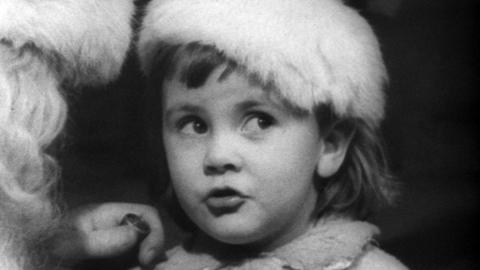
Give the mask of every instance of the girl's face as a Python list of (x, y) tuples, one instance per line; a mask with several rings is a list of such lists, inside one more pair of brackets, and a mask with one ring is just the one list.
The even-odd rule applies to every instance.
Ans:
[(221, 242), (232, 244), (257, 245), (265, 249), (273, 248), (289, 241), (304, 232), (312, 222), (312, 215), (317, 199), (317, 193), (312, 180), (320, 159), (323, 145), (315, 118), (311, 114), (300, 117), (290, 113), (275, 96), (250, 82), (242, 73), (234, 72), (224, 78), (218, 79), (226, 67), (220, 65), (209, 77), (203, 86), (193, 89), (178, 81), (178, 77), (163, 84), (163, 137), (172, 184), (181, 206), (198, 227), (210, 236)]

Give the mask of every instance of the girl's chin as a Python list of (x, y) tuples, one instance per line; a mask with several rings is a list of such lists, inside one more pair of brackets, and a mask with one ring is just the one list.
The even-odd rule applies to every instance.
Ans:
[(261, 231), (255, 226), (244, 226), (247, 224), (238, 224), (238, 222), (236, 226), (225, 224), (223, 225), (219, 224), (206, 230), (204, 230), (210, 237), (219, 242), (231, 245), (247, 245), (259, 241), (265, 233), (260, 233)]
[(217, 241), (227, 244), (232, 245), (247, 245), (258, 241), (258, 236), (247, 232), (241, 231), (235, 230), (237, 231), (224, 232), (226, 231), (211, 233), (211, 237)]
[(251, 228), (242, 230), (237, 226), (237, 228), (230, 230), (225, 230), (225, 227), (221, 230), (211, 230), (207, 232), (203, 232), (204, 236), (212, 241), (217, 243), (221, 245), (225, 245), (237, 247), (247, 248), (253, 250), (257, 249), (261, 250), (269, 247), (273, 244), (271, 239), (264, 237), (270, 233), (258, 230), (256, 230)]
[(223, 244), (235, 246), (247, 247), (252, 250), (262, 250), (264, 251), (273, 250), (291, 241), (306, 231), (306, 227), (304, 230), (292, 231), (281, 233), (277, 232), (279, 228), (270, 223), (262, 223), (257, 220), (252, 220), (245, 219), (232, 222), (216, 222), (211, 224), (202, 232), (213, 241)]
[(220, 245), (224, 246), (229, 249), (234, 248), (240, 248), (243, 252), (249, 250), (253, 252), (258, 251), (262, 252), (272, 250), (278, 247), (276, 242), (271, 239), (266, 239), (262, 238), (258, 239), (257, 238), (253, 239), (249, 239), (248, 237), (229, 237), (217, 238), (213, 237), (209, 239), (211, 239)]

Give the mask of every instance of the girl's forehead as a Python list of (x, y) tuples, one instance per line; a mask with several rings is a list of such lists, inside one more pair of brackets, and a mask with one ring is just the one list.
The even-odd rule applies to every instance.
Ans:
[[(184, 96), (194, 99), (201, 97), (207, 98), (216, 98), (220, 96), (230, 96), (235, 94), (236, 98), (242, 97), (246, 99), (255, 100), (264, 103), (268, 103), (296, 115), (301, 116), (308, 114), (308, 110), (296, 106), (291, 102), (280, 94), (277, 86), (272, 82), (263, 82), (257, 74), (247, 72), (246, 68), (227, 62), (215, 66), (203, 65), (199, 64), (195, 67), (187, 69), (186, 67), (178, 66), (176, 71), (171, 78), (163, 82), (163, 88), (164, 96), (172, 91), (184, 91), (192, 94)], [(212, 88), (219, 87), (218, 91), (212, 91)]]
[(203, 61), (193, 61), (193, 63), (189, 61), (180, 61), (175, 69), (171, 80), (176, 80), (184, 84), (189, 88), (195, 89), (204, 85), (209, 80), (215, 80), (220, 83), (230, 78), (233, 73), (238, 77), (240, 77), (252, 87), (259, 87), (268, 90), (272, 85), (262, 82), (256, 74), (252, 73), (248, 73), (246, 68), (238, 65), (234, 62), (226, 60), (224, 61), (209, 61), (204, 59)]
[[(249, 100), (255, 100), (259, 103), (269, 103), (281, 105), (279, 98), (273, 91), (269, 91), (260, 84), (251, 79), (243, 72), (232, 69), (226, 65), (220, 65), (210, 72), (210, 74), (201, 79), (199, 78), (192, 79), (190, 83), (186, 82), (181, 78), (182, 74), (176, 74), (171, 80), (165, 81), (163, 86), (164, 98), (170, 102), (183, 101), (206, 103), (211, 103), (215, 101), (230, 102)], [(198, 83), (201, 80), (201, 84)], [(193, 82), (195, 86), (192, 86)]]

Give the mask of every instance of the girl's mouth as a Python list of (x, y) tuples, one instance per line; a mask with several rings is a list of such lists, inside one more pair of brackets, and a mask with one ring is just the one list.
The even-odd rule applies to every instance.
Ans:
[(234, 189), (230, 188), (221, 188), (217, 189), (214, 189), (208, 193), (206, 197), (205, 202), (209, 210), (216, 216), (232, 213), (236, 212), (246, 201), (247, 197), (238, 191)]

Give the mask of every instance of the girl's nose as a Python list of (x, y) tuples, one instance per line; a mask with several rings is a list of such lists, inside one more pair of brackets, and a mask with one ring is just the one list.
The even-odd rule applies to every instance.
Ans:
[(236, 172), (240, 171), (242, 161), (235, 145), (235, 140), (230, 136), (214, 136), (208, 144), (204, 159), (203, 167), (205, 175), (219, 175), (224, 174), (228, 172)]

